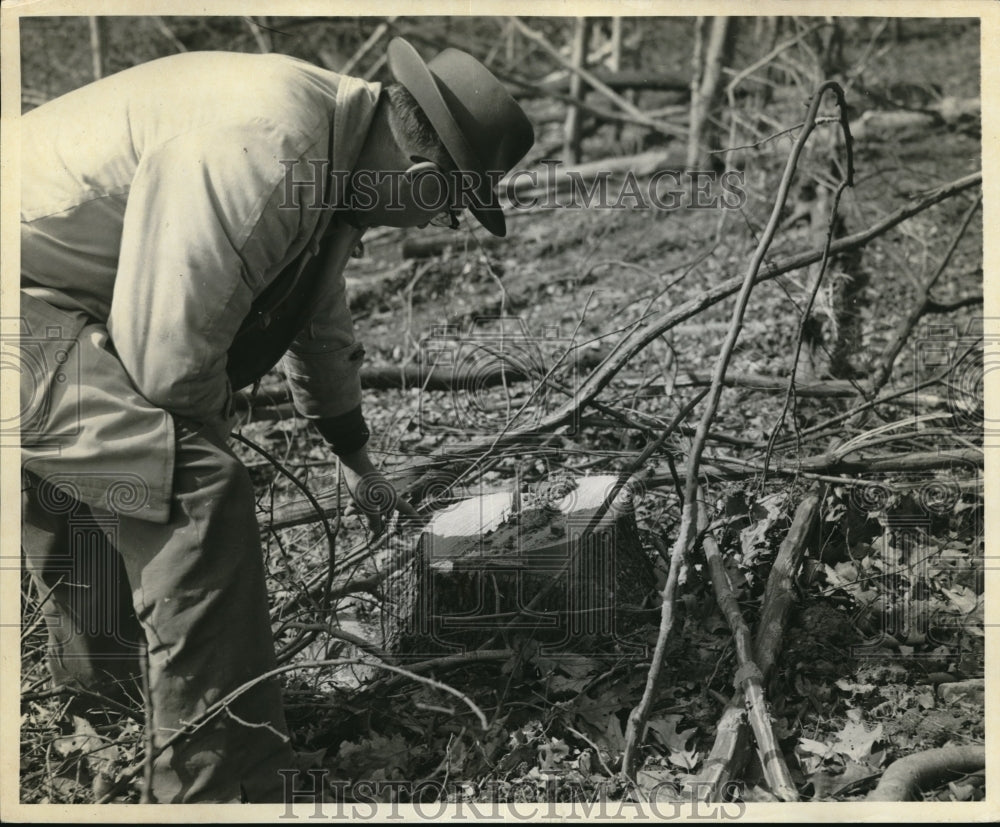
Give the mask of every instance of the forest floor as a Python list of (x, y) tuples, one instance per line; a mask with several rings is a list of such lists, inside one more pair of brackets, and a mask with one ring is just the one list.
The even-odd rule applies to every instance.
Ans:
[[(863, 800), (892, 760), (931, 748), (984, 743), (983, 571), (982, 410), (981, 304), (921, 318), (896, 360), (885, 390), (901, 394), (864, 417), (848, 415), (864, 396), (798, 396), (783, 414), (810, 279), (800, 268), (754, 288), (728, 376), (773, 378), (772, 389), (736, 385), (724, 389), (705, 453), (702, 491), (740, 609), (753, 629), (773, 561), (798, 505), (810, 490), (820, 492), (821, 508), (796, 587), (796, 601), (766, 695), (777, 741), (803, 800)], [(508, 238), (495, 245), (465, 217), (454, 246), (429, 259), (403, 259), (401, 242), (421, 231), (378, 231), (348, 273), (358, 337), (366, 345), (366, 365), (397, 369), (443, 359), (486, 372), (499, 366), (498, 347), (528, 373), (549, 379), (436, 392), (415, 387), (365, 391), (373, 457), (401, 492), (414, 481), (421, 458), (440, 457), (460, 443), (543, 422), (628, 331), (744, 272), (769, 216), (794, 132), (738, 154), (745, 202), (737, 209), (538, 209), (508, 213)], [(644, 691), (658, 610), (615, 645), (584, 654), (552, 654), (525, 633), (506, 636), (502, 655), (428, 672), (474, 701), (489, 718), (485, 731), (460, 699), (367, 666), (315, 668), (309, 662), (363, 653), (348, 641), (291, 627), (283, 610), (329, 563), (329, 539), (317, 523), (266, 530), (277, 512), (304, 500), (272, 463), (239, 444), (257, 485), (279, 652), (303, 668), (284, 676), (293, 745), (338, 780), (425, 780), (471, 800), (538, 801), (553, 795), (589, 801), (598, 790), (623, 801), (637, 793), (619, 777), (627, 716)], [(575, 421), (490, 456), (432, 508), (470, 496), (587, 475), (620, 473), (705, 386), (731, 322), (732, 298), (709, 305), (637, 352)], [(702, 773), (737, 671), (733, 636), (718, 606), (699, 545), (690, 556), (661, 689), (642, 745), (638, 787), (681, 785)], [(848, 382), (860, 389), (946, 252), (977, 194), (973, 188), (909, 218), (864, 246), (856, 266), (864, 287), (850, 301), (854, 327)], [(856, 184), (839, 205), (849, 235), (932, 191), (981, 168), (977, 129), (938, 123), (882, 136), (870, 129), (855, 141)], [(929, 103), (979, 97), (978, 30), (956, 26), (942, 32), (911, 30), (905, 39), (871, 57), (863, 76), (866, 89), (924, 88)], [(43, 699), (23, 703), (22, 794), (24, 801), (92, 801), (93, 789), (67, 749), (57, 755), (59, 700)], [(661, 588), (681, 516), (674, 474), (682, 474), (693, 432), (680, 429), (648, 460), (637, 514), (640, 536)], [(301, 418), (243, 423), (241, 433), (273, 454), (318, 497), (337, 491), (337, 461)], [(953, 253), (933, 296), (943, 305), (982, 292), (982, 224), (977, 213)], [(306, 617), (384, 646), (378, 591), (341, 597), (333, 614)], [(383, 552), (359, 556), (367, 538), (357, 515), (336, 521), (336, 554), (358, 562), (337, 581), (370, 576), (387, 562)], [(672, 146), (647, 143), (636, 130), (602, 126), (583, 145), (589, 160)], [(810, 91), (780, 86), (756, 129), (773, 134), (800, 124)], [(765, 260), (764, 268), (818, 245), (808, 220), (784, 220)], [(828, 176), (825, 123), (813, 137), (784, 218), (810, 198), (806, 180)], [(925, 792), (928, 800), (981, 800), (985, 777), (975, 772)], [(731, 794), (747, 801), (772, 801), (754, 755)], [(35, 687), (43, 674), (41, 629), (25, 635), (23, 685)], [(853, 120), (886, 107), (857, 88), (847, 91)], [(822, 351), (837, 337), (830, 310), (818, 339), (819, 366), (809, 381), (827, 382)], [(560, 144), (561, 122), (540, 127), (534, 161)], [(114, 731), (126, 760), (142, 751), (135, 723)], [(874, 455), (901, 459), (881, 472), (860, 470), (839, 460), (867, 461)], [(819, 466), (835, 439), (860, 451)], [(551, 102), (532, 100), (526, 107), (538, 124), (547, 121)], [(912, 455), (938, 454), (944, 461), (907, 468)], [(783, 416), (785, 424), (770, 448), (771, 431)], [(697, 425), (698, 407), (682, 424)], [(944, 371), (944, 382), (920, 384)]]

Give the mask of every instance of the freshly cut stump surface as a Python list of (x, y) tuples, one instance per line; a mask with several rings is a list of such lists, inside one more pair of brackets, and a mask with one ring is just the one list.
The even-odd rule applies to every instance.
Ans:
[(386, 595), (390, 613), (390, 649), (409, 658), (468, 651), (488, 645), (500, 649), (526, 637), (540, 642), (547, 651), (608, 653), (637, 647), (627, 636), (645, 621), (647, 600), (655, 586), (652, 566), (641, 545), (632, 504), (633, 490), (623, 487), (595, 526), (595, 518), (613, 492), (618, 476), (593, 476), (544, 484), (517, 497), (510, 490), (467, 498), (438, 513), (422, 534), (415, 559), (394, 578)]

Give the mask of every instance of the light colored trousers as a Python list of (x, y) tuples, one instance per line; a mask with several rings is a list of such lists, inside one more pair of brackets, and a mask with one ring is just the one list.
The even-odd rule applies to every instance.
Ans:
[[(139, 640), (147, 643), (154, 746), (159, 748), (186, 722), (193, 721), (212, 704), (275, 665), (253, 488), (246, 470), (217, 433), (178, 418), (174, 422), (175, 453), (169, 516), (163, 524), (86, 505), (30, 469), (24, 475), (22, 546), (26, 565), (45, 600), (43, 608), (49, 634), (49, 666), (55, 683), (80, 686), (118, 700), (139, 699)], [(270, 678), (237, 698), (223, 713), (163, 751), (154, 763), (153, 797), (158, 803), (251, 801), (280, 801), (284, 788), (279, 770), (294, 768), (282, 707), (280, 683)], [(97, 705), (90, 694), (75, 698), (73, 711), (91, 713)], [(85, 348), (100, 340), (90, 325), (82, 329), (78, 343)], [(31, 468), (60, 468), (57, 454), (49, 462)]]

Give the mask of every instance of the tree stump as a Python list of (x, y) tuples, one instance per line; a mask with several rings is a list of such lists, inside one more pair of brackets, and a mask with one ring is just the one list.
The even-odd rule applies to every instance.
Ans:
[(505, 491), (468, 498), (438, 513), (423, 532), (412, 560), (388, 583), (384, 607), (389, 617), (387, 646), (395, 655), (415, 660), (441, 654), (511, 646), (526, 638), (540, 642), (544, 651), (598, 654), (642, 650), (645, 640), (628, 639), (648, 618), (647, 602), (655, 587), (654, 569), (640, 542), (633, 507), (634, 489), (625, 485), (609, 505), (606, 501), (618, 480), (616, 476), (596, 476), (543, 484), (531, 492)]

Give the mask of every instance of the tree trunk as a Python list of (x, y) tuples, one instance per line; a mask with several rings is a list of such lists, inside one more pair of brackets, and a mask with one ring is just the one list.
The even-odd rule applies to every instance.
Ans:
[(403, 656), (420, 658), (444, 652), (466, 651), (526, 636), (553, 651), (596, 653), (632, 648), (627, 635), (644, 621), (644, 602), (655, 587), (652, 566), (641, 546), (628, 486), (624, 487), (595, 528), (591, 526), (616, 482), (616, 476), (598, 476), (541, 485), (523, 500), (519, 491), (485, 494), (462, 501), (439, 513), (424, 531), (415, 558), (389, 581), (385, 602), (389, 633), (386, 647)]
[[(568, 108), (565, 124), (565, 138), (563, 159), (566, 164), (578, 164), (580, 157), (581, 129), (582, 114), (580, 108), (571, 104)], [(572, 49), (572, 57), (573, 65), (578, 68), (586, 68), (587, 46), (589, 41), (590, 25), (588, 18), (582, 17), (576, 19)], [(579, 74), (571, 74), (569, 96), (575, 100), (581, 100), (587, 88)]]
[(721, 85), (723, 65), (728, 61), (732, 43), (732, 29), (730, 17), (712, 17), (710, 22), (707, 40), (704, 44), (704, 58), (696, 68), (696, 75), (692, 85), (691, 115), (690, 120), (687, 159), (687, 168), (692, 169), (697, 168), (703, 148), (711, 144), (708, 125), (710, 111), (718, 95)]
[(95, 80), (101, 79), (106, 74), (106, 24), (103, 18), (92, 15), (89, 19), (89, 24), (93, 75)]

